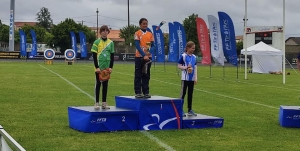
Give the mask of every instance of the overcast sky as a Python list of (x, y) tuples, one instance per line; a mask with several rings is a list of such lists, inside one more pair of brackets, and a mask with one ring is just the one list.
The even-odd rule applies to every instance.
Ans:
[[(35, 21), (36, 15), (42, 7), (48, 8), (51, 14), (54, 24), (56, 24), (68, 17), (72, 18), (76, 21), (81, 22), (90, 27), (96, 27), (97, 19), (96, 9), (99, 8), (99, 27), (103, 24), (107, 24), (113, 29), (119, 29), (127, 25), (127, 14), (128, 10), (127, 5), (127, 0), (16, 0), (15, 10), (15, 21)], [(150, 25), (158, 25), (163, 20), (170, 22), (175, 21), (182, 22), (185, 18), (194, 13), (197, 14), (207, 22), (207, 15), (215, 15), (217, 18), (217, 12), (220, 11), (226, 12), (233, 20), (235, 27), (236, 35), (243, 35), (243, 19), (245, 12), (245, 0), (130, 0), (130, 22), (137, 25), (140, 18), (144, 17), (148, 19)], [(283, 13), (283, 0), (248, 0), (248, 26), (280, 26), (284, 23), (282, 21)], [(300, 0), (286, 0), (286, 36), (300, 36), (300, 13), (299, 9), (300, 4)], [(9, 24), (9, 16), (10, 0), (0, 0), (0, 18), (4, 24)], [(168, 26), (166, 23), (162, 28), (163, 32), (168, 32)]]

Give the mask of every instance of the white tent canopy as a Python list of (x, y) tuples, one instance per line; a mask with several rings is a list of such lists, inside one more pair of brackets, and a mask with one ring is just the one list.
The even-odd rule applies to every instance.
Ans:
[[(254, 45), (247, 48), (247, 55), (252, 55), (254, 52), (254, 54), (269, 55), (282, 55), (282, 51), (278, 49), (272, 47), (268, 45), (261, 41), (261, 42), (258, 43)], [(241, 52), (241, 54), (245, 55), (245, 49), (242, 49)]]
[[(260, 42), (255, 45), (251, 46), (247, 48), (247, 55), (252, 55), (252, 59), (253, 67), (252, 72), (255, 73), (262, 73), (277, 72), (282, 71), (282, 55), (283, 55), (281, 50), (274, 48), (268, 45), (263, 42)], [(241, 54), (245, 55), (245, 49), (243, 49), (242, 51), (241, 49)]]

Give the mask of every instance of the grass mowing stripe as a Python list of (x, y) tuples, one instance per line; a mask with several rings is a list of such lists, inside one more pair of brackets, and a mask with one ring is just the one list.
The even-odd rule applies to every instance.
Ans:
[[(139, 131), (150, 139), (154, 141), (162, 147), (169, 151), (176, 151), (173, 148), (164, 143), (156, 137), (148, 132), (146, 131)], [(56, 75), (74, 87), (81, 92), (85, 94), (93, 100), (94, 100), (94, 97), (93, 97), (89, 94), (81, 89), (71, 82), (59, 74), (41, 65), (39, 65), (43, 68)]]
[(81, 89), (71, 82), (57, 73), (41, 65), (40, 64), (41, 67), (56, 75), (68, 83), (81, 92), (85, 94), (89, 97), (94, 100), (94, 97), (89, 94)]
[(264, 87), (268, 87), (272, 88), (281, 89), (295, 91), (300, 91), (300, 90), (296, 89), (287, 88), (275, 86), (272, 86), (260, 84), (247, 82), (240, 81), (226, 80), (227, 79), (223, 80), (219, 79), (213, 79), (216, 81), (209, 81), (212, 82), (220, 82), (224, 81), (235, 82), (247, 84), (260, 86)]
[(176, 151), (171, 147), (169, 146), (164, 143), (163, 143), (156, 137), (146, 131), (139, 131), (150, 139), (154, 141), (164, 148), (169, 151)]
[[(260, 84), (248, 82), (244, 82), (239, 80), (240, 79), (234, 80), (227, 80), (226, 78), (222, 80), (223, 79), (217, 79), (215, 78), (213, 79), (217, 81), (210, 81), (213, 82), (220, 82), (224, 81), (235, 82), (247, 84), (260, 86), (264, 87), (268, 87), (272, 88), (281, 89), (295, 91), (300, 91), (300, 90), (296, 89), (286, 88), (277, 86), (273, 86)], [(179, 73), (169, 72), (172, 74), (177, 74)], [(85, 65), (83, 66), (91, 67), (93, 66)], [(295, 85), (290, 85), (284, 84), (287, 86), (293, 86)], [(203, 78), (212, 79), (209, 77), (205, 77)], [(164, 71), (159, 71), (162, 72), (167, 73)], [(202, 77), (197, 77), (200, 78)]]
[[(211, 94), (223, 97), (232, 99), (237, 100), (239, 101), (248, 103), (262, 106), (275, 109), (280, 109), (277, 107), (271, 106), (255, 102), (249, 101), (242, 99), (237, 98), (229, 96), (227, 96), (225, 95), (212, 92), (199, 89), (195, 88), (193, 89), (195, 90)], [(177, 86), (181, 86), (182, 85), (172, 83), (159, 80), (155, 79), (151, 79), (155, 81), (164, 83)], [(117, 73), (130, 76), (134, 76), (133, 75), (127, 74), (120, 72), (118, 72), (114, 71)]]

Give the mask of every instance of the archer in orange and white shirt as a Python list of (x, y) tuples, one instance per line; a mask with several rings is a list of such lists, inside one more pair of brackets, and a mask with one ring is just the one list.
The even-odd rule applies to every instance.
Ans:
[[(146, 27), (144, 28), (139, 29), (141, 30), (136, 31), (134, 37), (136, 49), (135, 57), (143, 57), (145, 56), (152, 57), (151, 53), (153, 53), (154, 47), (154, 37), (150, 29)], [(146, 50), (149, 48), (150, 46), (150, 50)], [(149, 52), (151, 54), (146, 54)]]
[[(141, 29), (135, 32), (134, 38), (135, 42), (136, 51), (135, 56), (135, 68), (134, 85), (135, 97), (138, 98), (149, 98), (151, 97), (149, 93), (149, 88), (150, 72), (151, 64), (150, 59), (151, 61), (152, 57), (151, 53), (154, 52), (154, 39), (153, 35), (151, 31), (148, 27), (148, 20), (145, 18), (141, 18), (139, 22), (140, 27)], [(147, 72), (145, 73), (142, 72), (143, 67), (145, 67)]]

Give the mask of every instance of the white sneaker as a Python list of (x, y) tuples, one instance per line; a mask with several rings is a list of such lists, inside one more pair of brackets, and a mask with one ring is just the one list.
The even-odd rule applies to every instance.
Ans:
[(110, 107), (109, 107), (107, 102), (102, 102), (102, 109), (110, 109)]
[(99, 103), (97, 101), (94, 106), (95, 109), (98, 110), (100, 109)]

